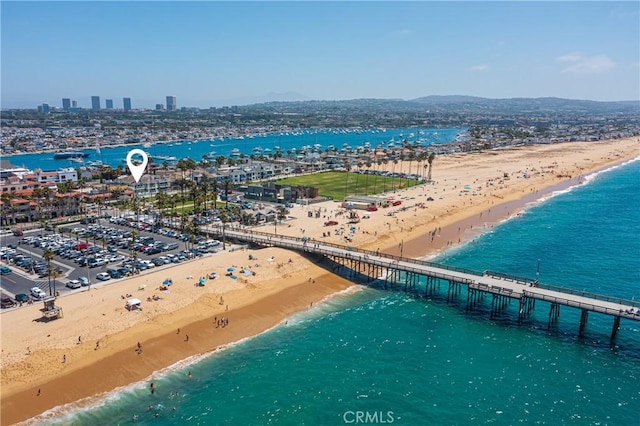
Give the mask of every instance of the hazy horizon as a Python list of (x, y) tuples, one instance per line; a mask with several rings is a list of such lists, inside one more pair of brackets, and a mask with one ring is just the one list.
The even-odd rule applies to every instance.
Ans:
[(1, 2), (2, 108), (33, 108), (43, 103), (61, 108), (61, 98), (76, 100), (80, 108), (90, 108), (90, 96), (99, 95), (103, 109), (106, 99), (113, 99), (115, 108), (122, 108), (122, 97), (131, 97), (133, 108), (153, 108), (168, 96), (176, 96), (178, 108), (241, 105), (277, 100), (413, 99), (431, 95), (460, 95), (495, 99), (552, 97), (596, 101), (624, 101), (640, 99), (640, 4), (634, 2), (187, 2)]

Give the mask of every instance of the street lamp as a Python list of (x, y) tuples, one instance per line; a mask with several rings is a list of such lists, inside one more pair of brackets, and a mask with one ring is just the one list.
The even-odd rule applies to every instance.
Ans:
[(89, 269), (88, 262), (87, 263), (85, 259), (86, 275), (87, 273), (86, 279), (87, 277), (88, 286), (88, 290), (86, 291), (90, 291), (91, 282), (89, 273)]
[(222, 235), (223, 251), (226, 250), (225, 239), (225, 222), (223, 219), (222, 224)]

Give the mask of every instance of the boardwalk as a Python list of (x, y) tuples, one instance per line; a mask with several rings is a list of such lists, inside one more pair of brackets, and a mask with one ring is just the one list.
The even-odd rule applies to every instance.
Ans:
[(613, 316), (614, 320), (611, 338), (615, 338), (621, 318), (640, 321), (640, 302), (611, 297), (562, 287), (543, 284), (527, 279), (489, 271), (482, 272), (403, 257), (394, 256), (335, 244), (306, 239), (252, 231), (243, 231), (218, 228), (211, 228), (206, 230), (212, 234), (261, 246), (272, 246), (321, 255), (360, 271), (364, 270), (367, 275), (377, 277), (402, 276), (406, 286), (415, 288), (417, 277), (426, 277), (426, 293), (435, 282), (445, 281), (449, 285), (449, 295), (459, 294), (461, 286), (467, 286), (467, 308), (471, 308), (486, 295), (492, 296), (492, 313), (502, 310), (511, 299), (519, 300), (519, 320), (526, 318), (533, 309), (537, 300), (550, 303), (549, 322), (554, 322), (559, 316), (561, 305), (582, 310), (580, 329), (581, 336), (586, 325), (589, 311)]

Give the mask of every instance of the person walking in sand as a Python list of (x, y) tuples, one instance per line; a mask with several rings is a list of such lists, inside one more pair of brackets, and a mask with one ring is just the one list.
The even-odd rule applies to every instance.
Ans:
[(189, 334), (185, 335), (185, 342), (188, 342), (189, 340), (189, 336), (187, 335)]

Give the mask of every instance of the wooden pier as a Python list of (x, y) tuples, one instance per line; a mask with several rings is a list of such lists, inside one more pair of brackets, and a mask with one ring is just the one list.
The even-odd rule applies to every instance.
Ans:
[[(589, 312), (596, 312), (614, 317), (611, 338), (615, 339), (622, 318), (634, 321), (640, 321), (640, 302), (586, 292), (558, 286), (539, 283), (536, 281), (497, 272), (487, 271), (482, 272), (437, 263), (402, 257), (330, 243), (302, 238), (283, 236), (253, 231), (224, 229), (220, 227), (206, 229), (209, 234), (261, 246), (273, 246), (323, 256), (350, 269), (351, 272), (361, 274), (373, 279), (383, 280), (385, 286), (390, 285), (406, 291), (423, 291), (426, 296), (433, 295), (442, 282), (447, 284), (447, 302), (460, 297), (462, 287), (466, 285), (467, 293), (466, 310), (472, 309), (487, 297), (491, 297), (491, 317), (500, 314), (513, 300), (518, 303), (518, 321), (522, 323), (535, 309), (536, 300), (550, 303), (548, 326), (558, 321), (561, 306), (569, 307), (582, 310), (578, 335), (583, 336), (587, 323)], [(427, 281), (424, 290), (417, 285), (422, 281)]]

